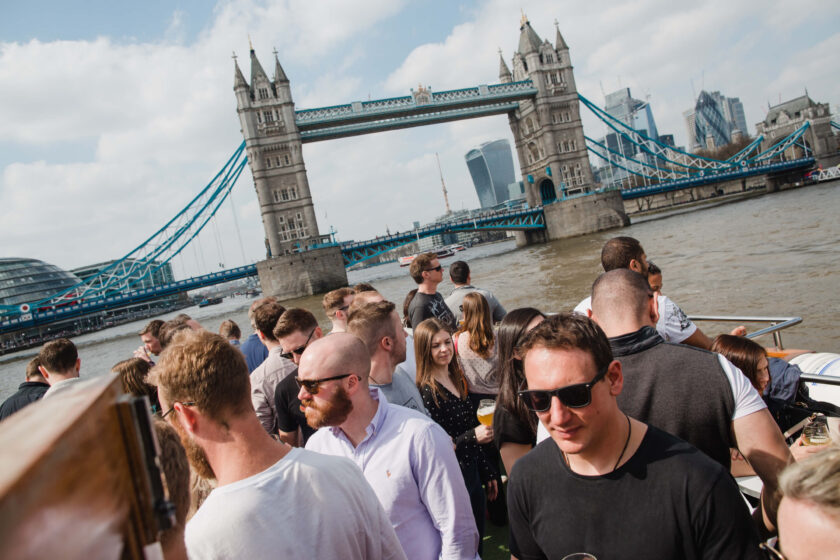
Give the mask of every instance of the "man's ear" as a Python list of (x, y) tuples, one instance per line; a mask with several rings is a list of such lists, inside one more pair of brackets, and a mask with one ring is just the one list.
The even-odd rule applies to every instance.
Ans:
[(258, 329), (256, 329), (256, 333), (261, 342), (264, 342), (265, 340), (265, 335)]
[(650, 297), (649, 306), (649, 315), (654, 327), (657, 323), (659, 318), (658, 302), (658, 298), (656, 292)]
[(643, 269), (639, 260), (635, 259), (631, 259), (628, 268), (633, 271), (637, 273), (641, 274)]
[(391, 352), (394, 345), (394, 341), (392, 337), (388, 336), (383, 336), (380, 341), (380, 347), (387, 352)]
[(187, 433), (194, 434), (198, 428), (200, 417), (198, 411), (193, 407), (184, 405), (180, 402), (175, 402), (173, 406), (177, 412), (176, 416), (177, 420)]
[(588, 317), (594, 321), (598, 322), (594, 319), (594, 316), (591, 307), (586, 310), (586, 312)]
[(38, 366), (38, 368), (41, 374), (45, 379), (45, 380), (49, 381), (50, 374), (49, 373), (43, 366)]
[(618, 360), (613, 360), (608, 367), (608, 370), (605, 378), (609, 385), (610, 389), (610, 394), (613, 396), (618, 396), (621, 392), (623, 388), (623, 376), (621, 364)]
[(313, 338), (315, 340), (319, 339), (323, 337), (323, 332), (320, 326), (317, 326), (314, 331)]
[(75, 367), (76, 372), (79, 373), (80, 371), (81, 358), (77, 358), (76, 362)]

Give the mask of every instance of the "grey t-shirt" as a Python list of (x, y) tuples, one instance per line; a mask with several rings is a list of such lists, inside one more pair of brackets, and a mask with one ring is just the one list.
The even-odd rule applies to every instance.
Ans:
[(371, 383), (371, 387), (378, 387), (389, 403), (406, 407), (423, 413), (428, 415), (423, 403), (421, 396), (414, 382), (406, 372), (398, 367), (394, 373), (392, 383), (385, 385), (379, 385)]
[(506, 314), (506, 310), (492, 293), (484, 289), (480, 289), (471, 285), (457, 286), (445, 300), (445, 302), (452, 312), (456, 319), (456, 323), (460, 324), (463, 314), (462, 305), (464, 297), (469, 293), (474, 292), (480, 293), (486, 300), (490, 309), (491, 316), (494, 323), (499, 322), (503, 319)]
[(412, 328), (416, 328), (423, 320), (433, 317), (437, 318), (450, 332), (454, 332), (457, 326), (455, 318), (440, 293), (428, 294), (418, 292), (412, 300), (409, 306), (408, 312)]

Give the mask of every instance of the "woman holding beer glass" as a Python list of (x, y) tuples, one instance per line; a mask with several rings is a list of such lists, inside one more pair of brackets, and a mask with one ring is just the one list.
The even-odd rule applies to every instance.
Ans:
[[(726, 334), (716, 336), (712, 346), (712, 351), (720, 353), (742, 371), (747, 378), (765, 400), (772, 412), (774, 407), (784, 405), (780, 401), (764, 396), (765, 392), (771, 381), (767, 356), (765, 348), (748, 338)], [(822, 449), (818, 445), (810, 441), (804, 433), (789, 447), (795, 460), (799, 461)], [(737, 450), (732, 450), (732, 473), (736, 476), (745, 476), (753, 474), (752, 469)], [(826, 436), (825, 443), (830, 442), (826, 432)]]
[(455, 450), (470, 499), (480, 538), (484, 535), (485, 499), (482, 483), (486, 486), (487, 498), (492, 501), (498, 496), (498, 472), (485, 455), (480, 444), (490, 443), (494, 439), (492, 426), (479, 423), (476, 412), (467, 395), (467, 381), (454, 358), (455, 354), (451, 335), (436, 318), (429, 318), (414, 327), (414, 340), (417, 365), (417, 385), (429, 414), (453, 439)]

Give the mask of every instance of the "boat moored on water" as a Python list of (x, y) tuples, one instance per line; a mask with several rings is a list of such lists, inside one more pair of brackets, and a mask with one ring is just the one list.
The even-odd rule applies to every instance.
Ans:
[[(446, 247), (438, 248), (428, 251), (436, 253), (438, 259), (448, 258), (454, 255), (456, 251), (466, 250), (463, 245), (454, 245)], [(398, 260), (400, 266), (403, 267), (409, 266), (420, 253), (401, 257)]]

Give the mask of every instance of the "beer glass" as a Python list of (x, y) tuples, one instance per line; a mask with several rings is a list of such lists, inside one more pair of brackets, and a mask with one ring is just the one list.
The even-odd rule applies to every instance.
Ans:
[(479, 401), (479, 405), (477, 411), (477, 418), (480, 423), (487, 426), (492, 426), (495, 407), (495, 401), (491, 399), (483, 399)]

